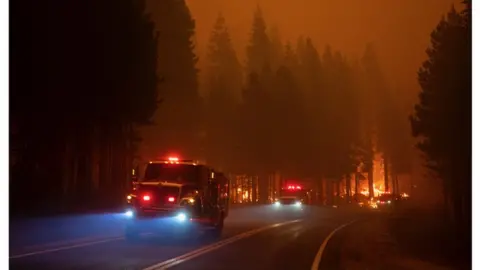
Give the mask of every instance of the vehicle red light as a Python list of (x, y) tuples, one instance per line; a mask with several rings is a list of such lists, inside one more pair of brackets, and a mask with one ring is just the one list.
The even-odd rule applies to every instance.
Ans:
[(144, 195), (143, 198), (144, 201), (150, 201), (151, 197), (148, 195)]
[(177, 157), (168, 157), (168, 161), (166, 161), (166, 163), (175, 164), (179, 164), (179, 158)]
[(174, 202), (175, 200), (175, 198), (173, 197), (168, 197), (168, 201), (170, 202)]

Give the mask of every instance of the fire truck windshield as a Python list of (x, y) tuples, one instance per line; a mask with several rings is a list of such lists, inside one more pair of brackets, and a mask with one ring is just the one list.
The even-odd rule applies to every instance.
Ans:
[(157, 163), (151, 163), (146, 166), (145, 175), (143, 181), (147, 182), (150, 181), (160, 181), (158, 180), (167, 181), (194, 181), (196, 177), (197, 170), (194, 165), (186, 164)]

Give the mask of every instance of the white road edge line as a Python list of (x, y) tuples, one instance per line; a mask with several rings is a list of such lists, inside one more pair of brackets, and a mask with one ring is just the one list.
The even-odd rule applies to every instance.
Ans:
[(21, 247), (22, 249), (27, 250), (44, 250), (73, 245), (80, 244), (97, 241), (121, 237), (121, 235), (112, 235), (110, 236), (106, 236), (100, 237), (102, 236), (83, 237), (64, 240), (58, 241), (49, 242)]
[(192, 251), (174, 258), (169, 259), (165, 261), (161, 262), (143, 269), (144, 270), (158, 270), (167, 269), (192, 259), (220, 248), (229, 244), (248, 237), (266, 230), (290, 224), (299, 222), (302, 220), (299, 219), (270, 225), (261, 228), (255, 229), (239, 234), (218, 242), (209, 245)]
[(338, 227), (329, 234), (322, 243), (315, 257), (311, 267), (311, 270), (318, 270), (322, 257), (324, 251), (329, 241), (333, 236), (336, 232), (349, 225), (359, 220), (353, 220), (353, 221), (346, 223)]
[(102, 240), (101, 240), (90, 242), (68, 246), (50, 249), (37, 251), (23, 254), (15, 255), (9, 257), (10, 259), (14, 259), (26, 257), (36, 255), (47, 253), (55, 252), (58, 251), (71, 249), (81, 247), (93, 245), (107, 242), (116, 241), (123, 239), (123, 237), (115, 237), (117, 238), (113, 238)]
[[(125, 238), (123, 237), (110, 237), (112, 238), (107, 238), (102, 240), (92, 241), (77, 244), (48, 249), (36, 251), (31, 252), (22, 254), (14, 255), (10, 256), (9, 259), (16, 259), (31, 256), (55, 252), (59, 251), (72, 249), (77, 248), (94, 245), (103, 243), (117, 241), (122, 240)], [(141, 235), (151, 235), (151, 233), (145, 233)]]

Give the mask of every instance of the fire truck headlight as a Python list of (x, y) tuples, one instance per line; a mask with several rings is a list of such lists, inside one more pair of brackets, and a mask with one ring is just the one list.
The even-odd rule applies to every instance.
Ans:
[(302, 203), (298, 201), (299, 202), (297, 202), (294, 204), (298, 207), (302, 205)]
[(176, 219), (181, 222), (185, 221), (187, 218), (186, 214), (184, 213), (179, 213), (178, 215), (177, 213)]
[(278, 207), (279, 206), (281, 205), (279, 201), (277, 201), (273, 204)]
[(129, 217), (133, 217), (134, 214), (132, 210), (128, 209), (130, 210), (128, 210), (124, 213), (126, 217), (131, 218)]

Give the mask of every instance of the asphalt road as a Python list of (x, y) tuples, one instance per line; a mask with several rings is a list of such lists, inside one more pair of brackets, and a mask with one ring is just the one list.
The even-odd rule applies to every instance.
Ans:
[[(363, 213), (337, 208), (307, 207), (301, 209), (277, 209), (273, 206), (257, 206), (233, 209), (226, 221), (221, 239), (211, 240), (200, 238), (192, 239), (172, 238), (146, 234), (139, 243), (129, 243), (122, 238), (123, 222), (121, 216), (74, 217), (68, 220), (44, 221), (26, 222), (11, 230), (10, 249), (10, 269), (97, 269), (101, 270), (116, 269), (196, 269), (200, 270), (229, 269), (311, 269), (318, 251), (331, 232), (342, 225), (362, 217)], [(322, 263), (321, 269), (330, 269), (328, 264)], [(32, 226), (38, 226), (39, 230), (35, 230)]]

